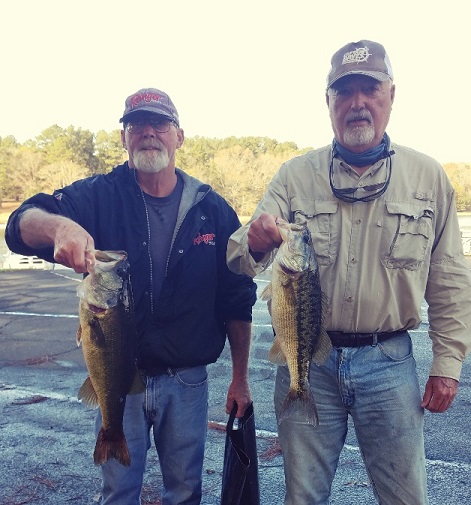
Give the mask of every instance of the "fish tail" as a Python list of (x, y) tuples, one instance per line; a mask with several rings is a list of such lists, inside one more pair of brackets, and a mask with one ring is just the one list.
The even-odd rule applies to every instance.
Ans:
[(108, 429), (101, 428), (97, 438), (94, 454), (94, 460), (95, 464), (102, 464), (113, 458), (120, 462), (123, 466), (130, 466), (131, 461), (127, 444), (124, 433), (122, 429), (113, 431)]
[(314, 398), (309, 388), (304, 391), (297, 391), (293, 389), (290, 389), (281, 409), (278, 419), (278, 425), (280, 423), (296, 412), (300, 414), (302, 418), (304, 418), (307, 423), (313, 426), (317, 425), (319, 421), (318, 414)]

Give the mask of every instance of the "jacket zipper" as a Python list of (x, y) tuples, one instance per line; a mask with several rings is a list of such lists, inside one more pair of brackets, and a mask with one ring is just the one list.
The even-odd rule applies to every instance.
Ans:
[(165, 269), (165, 277), (167, 277), (168, 270), (171, 254), (172, 253), (176, 238), (181, 227), (188, 214), (191, 209), (202, 201), (207, 194), (209, 190), (203, 194), (199, 200), (193, 202), (187, 209), (185, 213), (177, 223), (174, 232), (172, 239), (168, 256)]
[[(147, 206), (143, 192), (137, 180), (136, 171), (134, 169), (134, 179), (139, 189), (144, 206), (146, 216), (147, 230), (147, 247), (150, 269), (150, 288), (149, 292), (151, 313), (154, 314), (154, 309), (153, 280), (153, 265), (150, 251), (151, 243), (151, 235), (150, 224)], [(177, 223), (174, 232), (165, 268), (165, 278), (167, 277), (170, 258), (175, 242), (179, 230), (190, 210), (204, 199), (210, 190), (209, 188), (202, 196), (201, 198), (189, 205), (185, 213)]]

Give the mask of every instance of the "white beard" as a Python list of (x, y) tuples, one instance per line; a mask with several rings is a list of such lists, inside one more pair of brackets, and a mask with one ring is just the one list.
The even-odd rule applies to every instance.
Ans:
[(364, 126), (360, 126), (347, 129), (344, 134), (344, 144), (349, 147), (357, 147), (371, 143), (373, 141), (375, 134), (375, 128), (371, 125)]
[(161, 150), (140, 150), (134, 155), (133, 160), (135, 167), (139, 170), (146, 173), (157, 173), (169, 166), (170, 159), (168, 153), (168, 152), (164, 146), (161, 146)]

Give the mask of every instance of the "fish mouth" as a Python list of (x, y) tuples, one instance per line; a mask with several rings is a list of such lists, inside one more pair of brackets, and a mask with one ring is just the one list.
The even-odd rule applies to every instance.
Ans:
[(280, 264), (280, 267), (283, 272), (287, 274), (294, 274), (298, 273), (297, 271), (284, 265)]
[(107, 309), (105, 308), (99, 307), (95, 305), (91, 304), (88, 304), (88, 308), (92, 313), (97, 314), (101, 314), (105, 312), (106, 312)]
[(96, 261), (100, 263), (100, 268), (105, 271), (110, 271), (117, 267), (117, 271), (128, 268), (127, 255), (126, 251), (96, 251), (95, 254)]
[(302, 270), (295, 268), (291, 268), (285, 265), (281, 264), (279, 264), (281, 271), (285, 274), (295, 279), (302, 275), (304, 270)]
[(118, 261), (122, 260), (127, 259), (127, 253), (124, 251), (104, 251), (96, 250), (95, 253), (95, 258), (99, 261), (105, 263), (115, 262)]

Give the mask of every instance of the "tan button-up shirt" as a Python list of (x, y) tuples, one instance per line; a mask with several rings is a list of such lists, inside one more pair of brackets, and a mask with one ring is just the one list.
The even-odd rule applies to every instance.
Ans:
[[(329, 168), (332, 152), (331, 147), (318, 149), (284, 163), (272, 180), (251, 221), (264, 211), (292, 222), (307, 219), (320, 269), (321, 285), (330, 302), (326, 325), (328, 330), (348, 332), (381, 332), (416, 328), (421, 322), (421, 307), (424, 297), (428, 304), (429, 332), (433, 345), (433, 361), (431, 375), (459, 378), (463, 361), (471, 347), (471, 272), (464, 257), (456, 210), (454, 190), (441, 166), (431, 158), (405, 147), (391, 144), (394, 153), (390, 158), (379, 161), (360, 176), (339, 158), (333, 160), (333, 180), (336, 188), (358, 188), (355, 197), (367, 196), (372, 188), (381, 187), (391, 170), (390, 184), (383, 195), (369, 202), (346, 203), (333, 196), (329, 180)], [(250, 222), (232, 235), (228, 245), (228, 265), (231, 270), (255, 276), (270, 264), (276, 251), (267, 255), (257, 264), (247, 250), (247, 234)]]

